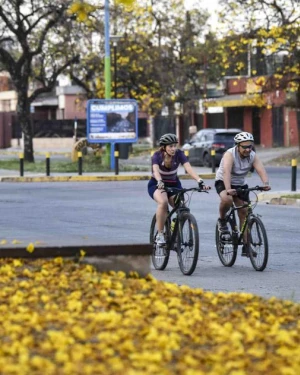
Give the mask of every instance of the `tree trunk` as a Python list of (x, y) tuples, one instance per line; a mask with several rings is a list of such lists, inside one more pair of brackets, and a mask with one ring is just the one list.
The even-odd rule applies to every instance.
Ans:
[(32, 131), (31, 120), (30, 118), (27, 118), (25, 119), (26, 123), (23, 122), (22, 127), (24, 135), (24, 160), (30, 162), (34, 162), (34, 158), (33, 141)]
[(18, 118), (23, 135), (24, 143), (24, 160), (30, 162), (34, 162), (33, 140), (33, 136), (30, 111), (30, 106), (27, 95), (27, 91), (23, 90), (20, 92), (18, 92), (18, 101), (17, 110)]

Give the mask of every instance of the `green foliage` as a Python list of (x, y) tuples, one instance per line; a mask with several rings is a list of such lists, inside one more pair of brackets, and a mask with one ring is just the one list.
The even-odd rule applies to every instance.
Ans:
[[(168, 105), (172, 108), (176, 101), (185, 102), (190, 100), (199, 99), (203, 85), (203, 75), (199, 72), (203, 71), (205, 52), (205, 45), (199, 41), (204, 32), (204, 27), (208, 14), (200, 10), (185, 11), (182, 0), (153, 0), (150, 6), (148, 1), (135, 1), (134, 6), (125, 8), (117, 4), (111, 6), (110, 13), (110, 18), (113, 34), (122, 36), (116, 48), (117, 86), (117, 98), (124, 98), (129, 97), (138, 100), (140, 109), (153, 114), (158, 113), (164, 105)], [(91, 33), (98, 36), (99, 44), (85, 44), (86, 48), (82, 51), (81, 66), (72, 70), (71, 75), (75, 82), (84, 87), (88, 92), (88, 97), (104, 97), (103, 57), (104, 45), (104, 38), (99, 36), (99, 32), (103, 32), (103, 25), (99, 20), (103, 19), (99, 9), (96, 9), (93, 15), (89, 15), (86, 29), (82, 31), (81, 39), (85, 40)], [(115, 62), (113, 50), (111, 45), (112, 75)]]
[(262, 87), (262, 91), (282, 89), (292, 92), (300, 92), (299, 84), (300, 80), (299, 49), (300, 27), (300, 9), (296, 1), (290, 0), (278, 0), (274, 2), (269, 2), (262, 0), (239, 0), (227, 1), (222, 0), (220, 4), (224, 7), (220, 13), (220, 19), (223, 25), (223, 39), (219, 46), (216, 62), (223, 65), (223, 75), (249, 75), (254, 77), (263, 75), (267, 77)]
[(0, 63), (1, 69), (6, 70), (9, 74), (17, 94), (18, 101), (17, 106), (17, 113), (24, 137), (24, 150), (25, 160), (34, 161), (32, 139), (32, 129), (30, 119), (30, 104), (40, 95), (51, 91), (55, 88), (57, 79), (69, 66), (78, 62), (78, 56), (74, 47), (75, 41), (72, 26), (72, 19), (65, 13), (72, 1), (48, 0), (30, 0), (18, 1), (2, 0), (0, 7)]

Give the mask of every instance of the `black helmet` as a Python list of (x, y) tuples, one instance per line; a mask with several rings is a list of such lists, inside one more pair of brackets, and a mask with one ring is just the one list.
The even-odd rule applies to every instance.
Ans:
[(178, 143), (178, 140), (176, 135), (171, 133), (167, 133), (167, 134), (162, 135), (159, 141), (159, 145), (162, 146), (164, 146), (172, 144)]

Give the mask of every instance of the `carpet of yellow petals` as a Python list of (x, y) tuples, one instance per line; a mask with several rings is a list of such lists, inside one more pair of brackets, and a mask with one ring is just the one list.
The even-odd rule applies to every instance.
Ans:
[(152, 276), (142, 279), (135, 274), (128, 277), (123, 273), (100, 274), (91, 266), (57, 258), (50, 260), (0, 260), (0, 374), (56, 375), (67, 374), (143, 375), (147, 374), (222, 375), (266, 374), (271, 375), (300, 375), (300, 305), (292, 302), (279, 300), (274, 298), (267, 300), (249, 294), (233, 293), (214, 293), (155, 280)]

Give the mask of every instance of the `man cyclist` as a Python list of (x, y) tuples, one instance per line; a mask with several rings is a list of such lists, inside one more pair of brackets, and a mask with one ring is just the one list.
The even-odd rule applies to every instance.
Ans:
[(148, 184), (148, 192), (151, 198), (154, 199), (157, 204), (156, 217), (156, 222), (158, 233), (156, 239), (157, 244), (161, 246), (165, 245), (164, 226), (168, 212), (168, 203), (174, 208), (174, 196), (176, 193), (165, 192), (163, 187), (173, 187), (181, 189), (182, 187), (181, 183), (177, 175), (178, 168), (181, 164), (189, 175), (198, 182), (199, 186), (203, 189), (209, 189), (203, 184), (203, 180), (195, 173), (183, 151), (177, 148), (178, 140), (175, 134), (168, 133), (161, 136), (159, 143), (160, 148), (152, 155), (152, 176)]
[[(245, 177), (252, 168), (257, 172), (261, 180), (266, 191), (271, 189), (266, 171), (261, 161), (253, 149), (254, 147), (254, 139), (252, 134), (247, 132), (241, 132), (234, 137), (235, 145), (234, 147), (227, 150), (224, 154), (216, 174), (215, 188), (220, 197), (218, 226), (220, 233), (227, 234), (228, 230), (225, 217), (233, 202), (237, 206), (243, 205), (244, 201), (237, 195), (236, 188), (246, 188), (249, 186), (245, 184)], [(246, 216), (246, 208), (238, 210), (240, 225), (243, 223)], [(243, 245), (242, 252), (242, 256), (247, 256), (246, 247), (247, 246)]]

